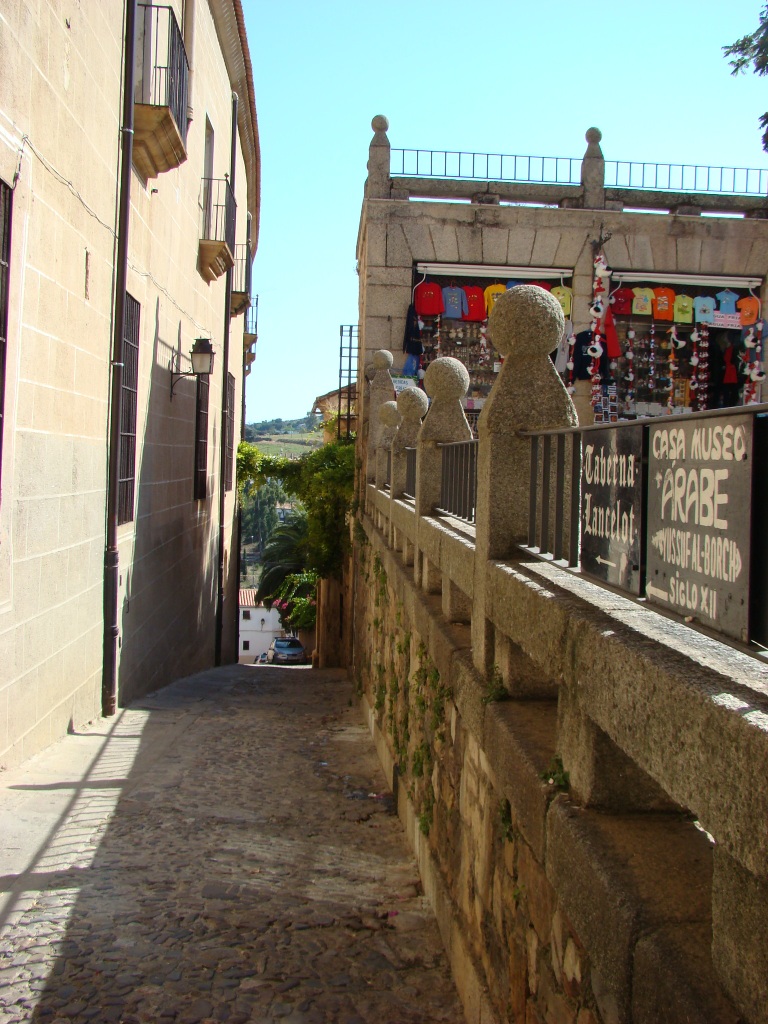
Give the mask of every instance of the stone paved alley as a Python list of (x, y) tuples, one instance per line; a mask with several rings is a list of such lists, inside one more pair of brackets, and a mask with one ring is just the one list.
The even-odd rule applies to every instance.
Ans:
[(0, 1023), (199, 1022), (369, 1022), (397, 1024), (463, 1021), (436, 927), (349, 683), (339, 672), (234, 665), (180, 681), (77, 736), (71, 736), (17, 770), (0, 774)]

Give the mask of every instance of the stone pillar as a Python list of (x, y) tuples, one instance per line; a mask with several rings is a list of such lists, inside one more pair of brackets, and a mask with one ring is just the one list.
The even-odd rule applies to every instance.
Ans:
[(390, 144), (386, 133), (389, 126), (387, 118), (382, 115), (377, 115), (372, 119), (371, 126), (375, 134), (369, 146), (368, 173), (365, 188), (365, 198), (370, 199), (388, 199), (390, 195)]
[(429, 404), (426, 394), (420, 388), (410, 387), (401, 392), (397, 400), (397, 409), (401, 416), (401, 420), (394, 437), (391, 448), (392, 458), (391, 469), (390, 492), (392, 500), (399, 498), (404, 492), (406, 482), (407, 456), (405, 449), (416, 447), (423, 418), (427, 412)]
[(469, 387), (469, 375), (467, 369), (460, 361), (450, 357), (439, 357), (428, 366), (424, 380), (425, 389), (432, 402), (420, 430), (418, 437), (415, 505), (417, 516), (430, 516), (441, 497), (442, 455), (437, 444), (472, 440), (472, 434), (461, 403)]
[(368, 427), (366, 481), (373, 482), (376, 474), (375, 455), (377, 449), (381, 427), (379, 412), (382, 405), (394, 399), (394, 387), (390, 372), (393, 361), (392, 354), (386, 350), (378, 350), (373, 357), (375, 372), (370, 384), (368, 407)]
[(605, 161), (600, 145), (602, 134), (599, 129), (592, 127), (587, 130), (585, 137), (588, 144), (582, 163), (581, 180), (583, 188), (583, 204), (585, 209), (605, 209)]
[(387, 456), (391, 454), (392, 443), (397, 429), (402, 419), (395, 401), (387, 401), (379, 407), (379, 421), (381, 426), (376, 453), (376, 467), (375, 484), (378, 489), (383, 489), (386, 483)]
[(506, 359), (480, 416), (478, 426), (479, 436), (474, 599), (472, 622), (473, 657), (477, 668), (485, 673), (493, 661), (493, 627), (484, 614), (487, 565), (490, 560), (510, 558), (516, 544), (526, 541), (528, 526), (530, 463), (530, 440), (518, 436), (518, 431), (551, 429), (576, 426), (577, 420), (573, 404), (548, 355), (556, 346), (564, 328), (564, 317), (558, 301), (547, 292), (534, 286), (522, 285), (508, 291), (496, 301), (489, 323), (489, 332), (493, 345)]

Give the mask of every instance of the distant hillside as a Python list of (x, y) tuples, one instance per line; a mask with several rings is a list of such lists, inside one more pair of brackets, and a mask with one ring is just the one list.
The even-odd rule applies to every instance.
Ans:
[(278, 435), (305, 434), (312, 430), (320, 418), (309, 414), (302, 419), (285, 420), (278, 418), (245, 425), (245, 440), (256, 443), (259, 438), (274, 437)]
[(320, 418), (309, 415), (301, 419), (285, 420), (279, 418), (246, 425), (244, 439), (257, 445), (264, 454), (270, 455), (297, 456), (322, 445), (322, 432), (313, 429)]

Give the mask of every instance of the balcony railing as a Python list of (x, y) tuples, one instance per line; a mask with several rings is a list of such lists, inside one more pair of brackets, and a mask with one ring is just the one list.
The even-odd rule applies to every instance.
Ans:
[(248, 348), (256, 341), (258, 333), (258, 294), (251, 297), (250, 307), (246, 310), (244, 332), (244, 343)]
[(135, 110), (134, 164), (146, 179), (178, 166), (186, 160), (187, 119), (188, 63), (183, 41), (174, 12), (170, 7), (139, 4), (137, 22), (135, 84), (134, 92)]
[(232, 276), (231, 316), (235, 316), (248, 309), (251, 303), (252, 260), (250, 247), (248, 243), (236, 244), (235, 251), (235, 259)]
[(479, 441), (472, 440), (441, 445), (442, 455), (441, 495), (439, 510), (469, 523), (475, 523), (476, 496), (477, 492), (477, 457)]
[[(581, 185), (582, 160), (578, 158), (550, 157), (407, 149), (391, 149), (390, 174), (394, 177), (414, 177), (538, 184)], [(745, 168), (621, 161), (605, 161), (604, 187), (682, 193), (696, 193), (768, 196), (768, 169)]]
[(199, 251), (201, 272), (206, 280), (211, 281), (221, 276), (234, 265), (235, 245), (236, 201), (228, 179), (202, 178), (199, 204), (200, 210), (200, 236)]

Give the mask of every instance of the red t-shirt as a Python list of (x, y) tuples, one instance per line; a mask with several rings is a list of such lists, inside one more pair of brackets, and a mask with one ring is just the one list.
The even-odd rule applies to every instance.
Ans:
[(631, 315), (634, 296), (632, 289), (625, 287), (620, 287), (610, 297), (610, 303), (612, 311), (614, 315)]
[(658, 287), (654, 289), (654, 298), (652, 301), (654, 318), (658, 320), (674, 320), (674, 314), (675, 292), (671, 289), (666, 287)]
[(444, 307), (442, 291), (439, 285), (433, 282), (425, 281), (416, 286), (414, 294), (414, 306), (417, 314), (425, 316), (434, 316), (444, 312)]
[(468, 312), (462, 316), (462, 320), (475, 322), (485, 320), (486, 316), (484, 290), (478, 286), (464, 286), (463, 289), (467, 298), (468, 308)]
[(532, 280), (534, 281), (522, 282), (527, 284), (537, 286), (547, 291), (551, 291), (552, 285), (550, 281)]

